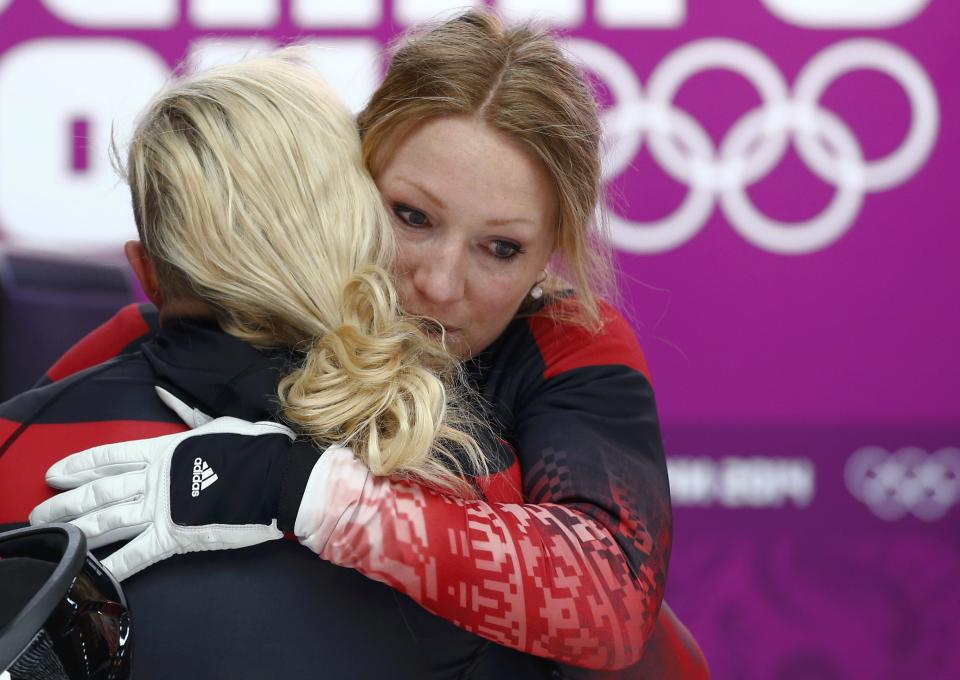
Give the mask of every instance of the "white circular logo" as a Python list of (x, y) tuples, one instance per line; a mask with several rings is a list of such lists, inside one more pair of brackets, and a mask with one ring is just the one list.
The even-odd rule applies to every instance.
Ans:
[(943, 448), (931, 454), (918, 447), (907, 447), (891, 453), (879, 447), (869, 446), (856, 451), (847, 462), (844, 473), (847, 488), (854, 497), (866, 504), (877, 517), (890, 521), (899, 519), (909, 514), (926, 521), (934, 521), (944, 516), (954, 503), (960, 500), (960, 448)]
[[(670, 177), (690, 187), (685, 200), (672, 215), (653, 223), (635, 223), (610, 210), (615, 246), (631, 252), (652, 253), (674, 249), (694, 236), (709, 219), (717, 199), (731, 226), (749, 242), (767, 251), (784, 254), (806, 254), (826, 247), (842, 236), (857, 218), (866, 193), (893, 189), (914, 175), (925, 163), (937, 138), (939, 111), (935, 90), (923, 68), (900, 47), (870, 38), (843, 41), (821, 51), (799, 73), (791, 93), (777, 66), (755, 47), (731, 39), (706, 39), (687, 44), (666, 57), (652, 73), (645, 95), (630, 66), (614, 51), (592, 42), (573, 39), (567, 44), (576, 58), (608, 85), (615, 104), (603, 114), (606, 149), (604, 176), (609, 181), (628, 167), (646, 139), (654, 158)], [(911, 126), (900, 147), (882, 159), (866, 161), (858, 138), (840, 118), (820, 105), (821, 95), (838, 77), (855, 70), (879, 70), (892, 78), (904, 89), (911, 107)], [(770, 173), (782, 159), (791, 142), (814, 174), (838, 190), (822, 214), (800, 223), (784, 223), (766, 216), (752, 204), (746, 189)], [(676, 93), (691, 76), (713, 69), (729, 70), (745, 77), (759, 94), (763, 103), (735, 123), (717, 148), (698, 120), (672, 104)]]

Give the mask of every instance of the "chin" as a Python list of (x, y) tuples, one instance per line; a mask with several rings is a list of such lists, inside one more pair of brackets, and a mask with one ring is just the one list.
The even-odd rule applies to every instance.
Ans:
[(461, 360), (467, 360), (473, 356), (473, 352), (471, 352), (469, 343), (463, 337), (448, 337), (445, 346), (450, 353)]

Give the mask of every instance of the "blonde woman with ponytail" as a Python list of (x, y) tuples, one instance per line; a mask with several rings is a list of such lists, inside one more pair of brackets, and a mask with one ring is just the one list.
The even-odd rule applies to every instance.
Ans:
[[(396, 249), (390, 219), (365, 167), (352, 115), (292, 48), (276, 54), (188, 76), (157, 95), (140, 117), (124, 164), (140, 239), (124, 247), (130, 264), (159, 313), (160, 330), (138, 351), (22, 395), (0, 406), (0, 522), (22, 522), (33, 505), (30, 522), (73, 521), (88, 534), (91, 549), (126, 540), (105, 550), (103, 564), (122, 580), (163, 561), (124, 585), (139, 629), (134, 677), (302, 677), (323, 664), (340, 678), (348, 674), (331, 659), (341, 647), (358, 649), (377, 640), (389, 656), (353, 660), (348, 667), (368, 677), (421, 677), (437, 669), (469, 665), (484, 641), (401, 602), (391, 588), (349, 570), (323, 571), (307, 550), (282, 539), (284, 531), (300, 533), (298, 510), (306, 490), (324, 482), (331, 491), (348, 492), (358, 480), (392, 480), (453, 498), (475, 498), (488, 464), (472, 434), (483, 431), (465, 408), (461, 368), (426, 322), (403, 313), (391, 277)], [(140, 435), (165, 435), (163, 451), (132, 454), (112, 443)], [(429, 656), (404, 644), (407, 625), (444, 644), (441, 652)], [(342, 626), (355, 610), (375, 618), (362, 626)], [(197, 555), (187, 553), (252, 546), (258, 550)], [(175, 403), (194, 430), (185, 429), (166, 403)], [(94, 444), (97, 448), (64, 458), (68, 452)], [(342, 470), (363, 471), (338, 482)], [(295, 632), (272, 625), (295, 623)]]
[[(391, 214), (398, 253), (391, 269), (404, 310), (435, 321), (447, 348), (460, 357), (488, 407), (488, 419), (515, 450), (487, 451), (486, 460), (473, 454), (469, 442), (439, 448), (429, 463), (448, 468), (437, 478), (423, 468), (407, 476), (427, 484), (410, 484), (377, 465), (393, 458), (369, 454), (361, 460), (334, 446), (316, 460), (284, 451), (288, 474), (279, 505), (300, 542), (332, 564), (348, 567), (391, 586), (450, 622), (496, 643), (477, 655), (474, 668), (501, 677), (578, 677), (570, 666), (621, 672), (618, 677), (707, 677), (706, 666), (695, 642), (662, 601), (671, 547), (670, 495), (657, 415), (646, 361), (629, 325), (603, 297), (610, 281), (609, 251), (595, 218), (601, 195), (600, 128), (597, 106), (580, 71), (549, 33), (530, 25), (504, 26), (492, 12), (477, 10), (407, 36), (394, 51), (386, 77), (358, 119), (364, 159)], [(214, 435), (197, 430), (189, 440), (155, 439), (120, 445), (125, 457), (176, 455), (177, 441), (200, 453), (212, 449)], [(286, 416), (305, 432), (314, 411), (299, 409), (298, 376), (283, 381)], [(382, 424), (354, 437), (370, 451), (379, 450), (384, 430)], [(333, 376), (324, 389), (347, 387), (325, 358), (309, 371)], [(336, 334), (325, 348), (337, 367), (350, 364)], [(253, 446), (261, 456), (284, 447), (275, 439)], [(399, 412), (412, 417), (412, 401), (390, 395)], [(248, 432), (253, 424), (216, 425), (218, 432)], [(473, 485), (480, 498), (458, 489), (479, 469)], [(320, 410), (326, 415), (345, 415), (337, 401)], [(260, 504), (235, 495), (231, 502), (251, 510)], [(194, 521), (210, 523), (218, 514), (207, 511)], [(370, 395), (384, 387), (373, 380)]]
[(210, 312), (228, 334), (264, 350), (295, 349), (300, 357), (298, 366), (279, 383), (280, 415), (321, 447), (345, 441), (374, 474), (407, 477), (453, 492), (470, 494), (459, 459), (446, 448), (452, 443), (465, 453), (470, 470), (483, 470), (484, 460), (472, 438), (459, 428), (455, 404), (446, 405), (456, 390), (457, 366), (437, 342), (419, 330), (416, 321), (403, 314), (388, 274), (395, 248), (387, 214), (362, 163), (351, 116), (336, 96), (298, 58), (296, 47), (274, 56), (225, 67), (187, 79), (161, 94), (145, 111), (131, 141), (126, 168), (141, 242), (126, 246), (132, 265), (153, 293), (162, 318), (183, 304)]

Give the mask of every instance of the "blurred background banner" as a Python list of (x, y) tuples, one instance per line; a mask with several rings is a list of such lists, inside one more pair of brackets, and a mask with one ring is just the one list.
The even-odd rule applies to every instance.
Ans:
[[(960, 3), (945, 0), (501, 0), (491, 3), (509, 18), (537, 17), (567, 33), (567, 46), (590, 73), (606, 111), (608, 211), (622, 272), (622, 304), (648, 353), (662, 414), (676, 510), (676, 531), (668, 598), (702, 644), (717, 678), (949, 678), (960, 668), (960, 526), (960, 318), (960, 193), (954, 186), (960, 163), (960, 77)], [(111, 134), (122, 147), (137, 112), (182, 61), (193, 67), (219, 63), (295, 40), (311, 42), (317, 65), (356, 111), (381, 78), (383, 46), (411, 25), (471, 4), (423, 0), (0, 0), (0, 386), (5, 397), (32, 384), (62, 349), (136, 294), (120, 262), (120, 244), (135, 234), (127, 193), (107, 159)]]

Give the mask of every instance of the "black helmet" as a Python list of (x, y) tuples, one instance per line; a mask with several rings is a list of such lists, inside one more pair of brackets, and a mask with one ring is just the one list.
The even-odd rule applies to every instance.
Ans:
[(128, 679), (132, 649), (130, 620), (124, 596), (116, 580), (86, 549), (86, 538), (79, 529), (69, 524), (49, 524), (0, 533), (0, 680), (42, 679), (59, 680), (123, 680)]

